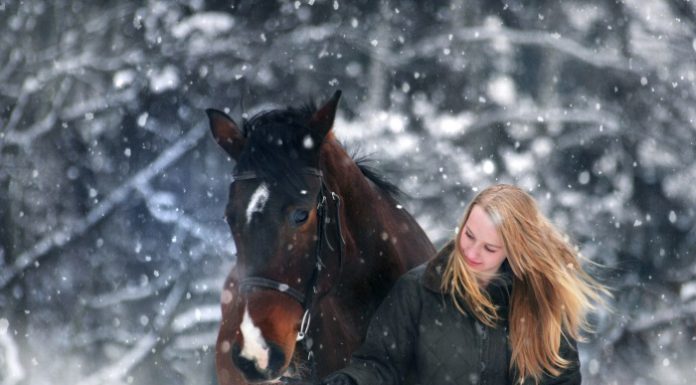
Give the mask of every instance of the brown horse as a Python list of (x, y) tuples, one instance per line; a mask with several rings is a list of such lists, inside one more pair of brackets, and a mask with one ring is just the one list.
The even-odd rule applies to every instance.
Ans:
[(273, 110), (259, 114), (244, 122), (243, 130), (227, 115), (217, 110), (208, 110), (211, 129), (216, 141), (236, 163), (225, 214), (237, 248), (237, 262), (226, 280), (222, 295), (222, 318), (216, 348), (216, 362), (218, 381), (221, 385), (272, 382), (304, 377), (317, 378), (343, 367), (364, 337), (370, 317), (400, 275), (432, 256), (436, 250), (417, 223), (393, 198), (395, 187), (385, 182), (370, 169), (351, 158), (334, 137), (332, 127), (341, 91), (337, 91), (327, 103), (318, 109), (311, 106)]

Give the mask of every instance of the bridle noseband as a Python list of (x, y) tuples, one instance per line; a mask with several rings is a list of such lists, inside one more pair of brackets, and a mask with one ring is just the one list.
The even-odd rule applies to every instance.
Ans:
[[(327, 215), (328, 207), (328, 195), (334, 203), (336, 231), (339, 244), (338, 251), (338, 258), (339, 266), (338, 275), (332, 287), (323, 296), (327, 294), (338, 286), (343, 268), (344, 241), (339, 216), (341, 199), (339, 195), (328, 189), (321, 170), (311, 167), (307, 167), (302, 170), (303, 174), (314, 176), (320, 178), (320, 186), (317, 198), (317, 240), (315, 246), (315, 266), (308, 281), (304, 293), (292, 287), (288, 284), (267, 278), (253, 276), (242, 279), (239, 284), (240, 291), (247, 291), (253, 288), (264, 288), (278, 291), (288, 295), (300, 303), (304, 311), (299, 331), (297, 337), (297, 341), (302, 341), (307, 334), (311, 319), (311, 310), (315, 296), (318, 292), (317, 284), (319, 279), (319, 274), (324, 265), (321, 255), (325, 236), (325, 228), (330, 221)], [(250, 171), (233, 174), (234, 181), (258, 179), (259, 177), (255, 172)], [(326, 237), (327, 247), (335, 251)], [(311, 353), (311, 345), (306, 349)]]

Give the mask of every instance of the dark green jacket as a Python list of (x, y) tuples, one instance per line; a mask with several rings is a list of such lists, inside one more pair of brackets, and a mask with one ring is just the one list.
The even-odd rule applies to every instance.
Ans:
[[(503, 319), (498, 327), (492, 328), (483, 325), (472, 316), (464, 315), (457, 310), (448, 294), (443, 293), (440, 288), (441, 276), (453, 247), (452, 241), (431, 261), (412, 270), (399, 279), (372, 319), (363, 345), (353, 354), (350, 365), (339, 371), (348, 375), (359, 385), (378, 385), (416, 384), (425, 385), (465, 384), (492, 385), (513, 384), (515, 374), (509, 372), (511, 354), (508, 341), (507, 320)], [(545, 377), (541, 382), (546, 385), (580, 384), (581, 380), (577, 351), (574, 342), (571, 346), (566, 343), (562, 345), (561, 356), (575, 363), (557, 378)], [(488, 285), (487, 290), (492, 300), (499, 308), (499, 316), (507, 317), (511, 274), (506, 262), (503, 266), (502, 279)], [(529, 379), (525, 384), (534, 382)]]

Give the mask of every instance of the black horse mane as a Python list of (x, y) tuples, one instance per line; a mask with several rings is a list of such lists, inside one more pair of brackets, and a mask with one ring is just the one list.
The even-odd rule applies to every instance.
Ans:
[[(318, 160), (318, 153), (314, 147), (320, 141), (313, 133), (307, 124), (317, 109), (315, 103), (308, 103), (298, 108), (290, 107), (283, 109), (277, 109), (261, 112), (244, 121), (242, 126), (247, 143), (244, 151), (239, 158), (236, 168), (236, 172), (254, 171), (268, 183), (274, 183), (282, 190), (293, 196), (297, 196), (301, 190), (308, 189), (300, 171), (308, 165), (315, 164)], [(363, 174), (377, 186), (390, 196), (395, 197), (401, 194), (398, 188), (368, 164), (370, 159), (364, 156), (358, 157), (351, 155)]]
[(371, 181), (390, 196), (395, 199), (403, 195), (403, 192), (393, 183), (388, 180), (380, 173), (368, 163), (372, 162), (372, 159), (366, 156), (362, 156), (357, 159), (354, 155), (353, 158), (362, 173)]

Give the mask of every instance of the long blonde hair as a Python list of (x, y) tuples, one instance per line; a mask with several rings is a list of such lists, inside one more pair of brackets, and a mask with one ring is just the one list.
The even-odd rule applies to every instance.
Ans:
[(586, 313), (604, 304), (608, 290), (585, 272), (579, 262), (578, 252), (569, 243), (565, 236), (560, 233), (539, 210), (533, 198), (517, 187), (503, 184), (490, 187), (477, 194), (467, 207), (455, 239), (455, 246), (443, 275), (443, 289), (450, 294), (459, 311), (465, 314), (472, 312), (479, 321), (491, 327), (496, 327), (499, 317), (495, 306), (478, 282), (476, 274), (466, 264), (460, 250), (461, 233), (473, 207), (477, 205), (487, 213), (497, 228), (507, 254), (507, 259), (512, 271), (513, 279), (508, 319), (510, 344), (512, 348), (511, 367), (517, 368), (519, 382), (531, 377), (537, 384), (544, 372), (557, 377), (571, 363), (559, 353), (562, 338), (581, 339), (581, 331), (590, 329), (586, 319)]

